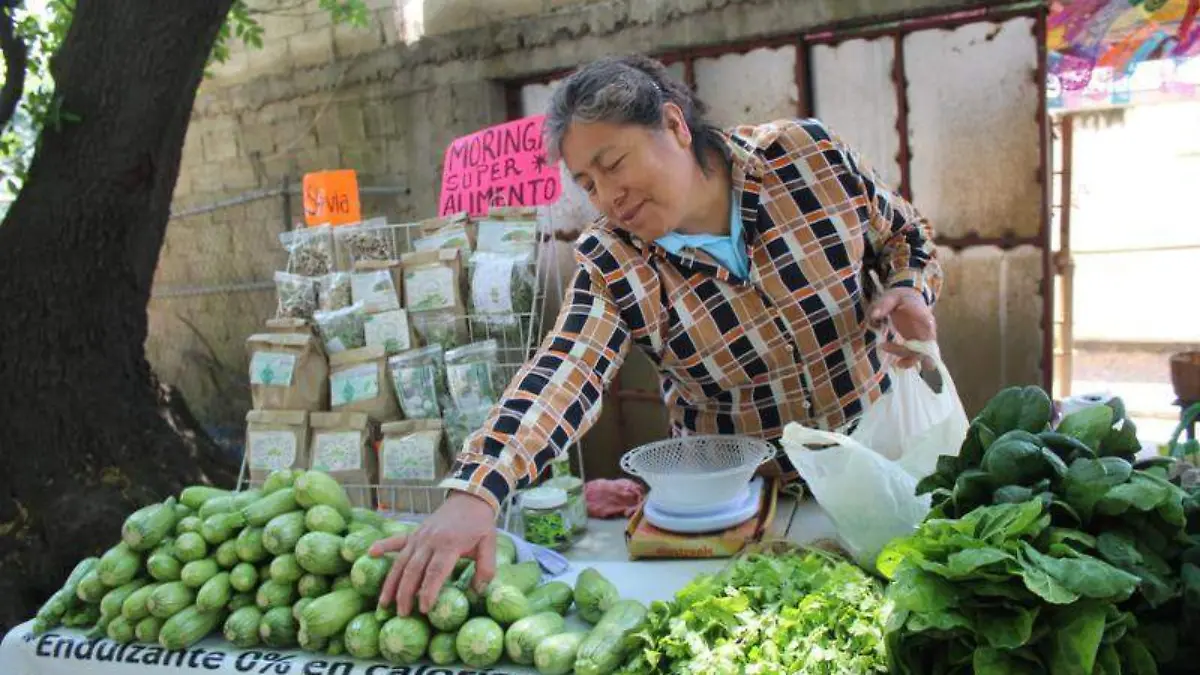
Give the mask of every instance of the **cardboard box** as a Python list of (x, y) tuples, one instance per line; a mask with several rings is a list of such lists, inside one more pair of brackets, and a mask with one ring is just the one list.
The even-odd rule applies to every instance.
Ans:
[(768, 530), (775, 517), (779, 483), (773, 479), (765, 482), (758, 516), (730, 529), (714, 533), (688, 534), (665, 531), (650, 524), (644, 517), (641, 508), (630, 520), (626, 529), (626, 539), (627, 549), (631, 560), (646, 559), (725, 558), (734, 556), (749, 544), (760, 541)]
[(251, 410), (246, 415), (247, 428), (245, 450), (248, 457), (249, 479), (254, 484), (261, 483), (272, 471), (287, 469), (303, 469), (308, 467), (309, 443), (308, 411), (274, 411)]
[(445, 445), (442, 420), (407, 420), (382, 425), (382, 438), (378, 450), (379, 479), (376, 498), (380, 509), (386, 511), (427, 514), (441, 506), (445, 499), (445, 491), (437, 488), (450, 469), (451, 461)]
[(345, 487), (352, 505), (367, 508), (374, 508), (372, 486), (377, 480), (377, 467), (373, 444), (374, 436), (368, 416), (364, 413), (349, 413), (323, 412), (309, 415), (310, 457), (309, 468), (325, 472)]

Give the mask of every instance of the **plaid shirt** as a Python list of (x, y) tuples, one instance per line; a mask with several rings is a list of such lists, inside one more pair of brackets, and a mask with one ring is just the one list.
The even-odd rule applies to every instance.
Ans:
[[(750, 279), (741, 282), (701, 250), (679, 256), (623, 232), (601, 219), (584, 232), (577, 244), (578, 269), (567, 290), (556, 325), (515, 378), (482, 429), (469, 438), (443, 486), (476, 494), (496, 507), (513, 490), (531, 486), (547, 463), (580, 438), (599, 417), (602, 393), (614, 377), (632, 345), (644, 351), (657, 368), (673, 434), (703, 433), (744, 434), (776, 441), (790, 421), (832, 430), (851, 422), (889, 386), (873, 332), (866, 328), (865, 312), (871, 298), (865, 283), (867, 270), (876, 269), (888, 287), (913, 287), (932, 305), (943, 281), (930, 227), (912, 206), (880, 184), (877, 175), (820, 122), (810, 119), (736, 128), (726, 135), (732, 156), (732, 189), (740, 204), (751, 265)], [(796, 475), (781, 455), (785, 477)]]

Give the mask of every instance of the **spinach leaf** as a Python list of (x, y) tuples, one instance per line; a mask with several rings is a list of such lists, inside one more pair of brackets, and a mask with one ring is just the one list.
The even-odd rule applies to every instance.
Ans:
[(1129, 675), (1158, 675), (1158, 667), (1151, 652), (1141, 640), (1131, 635), (1127, 635), (1117, 646), (1117, 650), (1121, 654), (1122, 666), (1122, 673)]
[(1098, 449), (1102, 440), (1107, 436), (1112, 429), (1114, 420), (1113, 415), (1114, 410), (1106, 406), (1099, 405), (1084, 408), (1064, 417), (1057, 426), (1056, 431), (1064, 435), (1074, 437), (1088, 447)]
[(982, 636), (989, 646), (998, 649), (1017, 649), (1026, 645), (1031, 638), (1034, 624), (1038, 614), (1038, 608), (1011, 607), (1013, 608), (990, 608), (976, 616), (975, 622), (977, 633)]
[(1051, 623), (1057, 627), (1044, 645), (1044, 658), (1049, 671), (1057, 675), (1091, 675), (1094, 669), (1105, 627), (1106, 612), (1104, 604), (1090, 602), (1083, 602), (1061, 609)]
[(1001, 549), (989, 547), (961, 550), (949, 555), (946, 566), (953, 579), (966, 577), (981, 569), (1001, 564), (1016, 563), (1016, 557)]
[(992, 398), (977, 418), (999, 435), (1017, 428), (1036, 434), (1045, 429), (1050, 421), (1052, 413), (1052, 403), (1048, 395), (1041, 388), (1034, 386), (1012, 387), (1003, 390)]
[(1065, 589), (1082, 597), (1117, 602), (1128, 599), (1137, 588), (1138, 578), (1099, 559), (1083, 554), (1068, 558), (1055, 558), (1041, 553), (1028, 544), (1023, 544), (1021, 552), (1022, 564), (1027, 567), (1036, 567), (1052, 578)]
[(1088, 446), (1076, 438), (1054, 431), (1044, 431), (1038, 434), (1039, 439), (1044, 443), (1045, 447), (1056, 453), (1068, 465), (1078, 458), (1085, 458), (1094, 459), (1097, 455), (1096, 450)]
[(992, 648), (981, 647), (973, 654), (972, 668), (975, 675), (1028, 675), (1032, 673), (1045, 672), (1036, 667), (1037, 663), (1020, 658), (1011, 652)]
[(1127, 462), (1119, 458), (1108, 457), (1097, 459), (1079, 459), (1071, 464), (1063, 482), (1063, 491), (1065, 499), (1085, 521), (1090, 520), (1096, 503), (1102, 499), (1111, 488), (1125, 483), (1132, 474), (1132, 466)]
[(889, 596), (897, 608), (915, 613), (931, 614), (945, 611), (958, 605), (960, 592), (959, 588), (944, 578), (912, 566), (900, 568), (891, 588), (896, 590)]

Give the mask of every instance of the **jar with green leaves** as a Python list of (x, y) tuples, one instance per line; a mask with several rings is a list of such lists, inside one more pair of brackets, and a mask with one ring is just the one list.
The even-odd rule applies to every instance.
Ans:
[(573, 538), (578, 539), (586, 532), (588, 520), (587, 506), (583, 491), (583, 480), (568, 473), (549, 479), (542, 485), (546, 487), (562, 489), (567, 495), (566, 511)]
[(558, 551), (568, 549), (573, 540), (571, 518), (568, 512), (568, 496), (565, 490), (555, 487), (538, 487), (523, 492), (520, 496), (520, 506), (525, 540), (532, 544)]

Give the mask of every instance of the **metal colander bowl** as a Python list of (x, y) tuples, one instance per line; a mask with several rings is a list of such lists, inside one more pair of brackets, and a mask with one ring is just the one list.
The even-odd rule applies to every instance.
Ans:
[(650, 489), (648, 499), (661, 509), (677, 513), (698, 513), (718, 508), (738, 499), (744, 492), (750, 479), (761, 464), (775, 456), (775, 448), (763, 440), (744, 436), (720, 435), (702, 435), (673, 438), (644, 445), (623, 454), (620, 464), (624, 471), (645, 481)]

